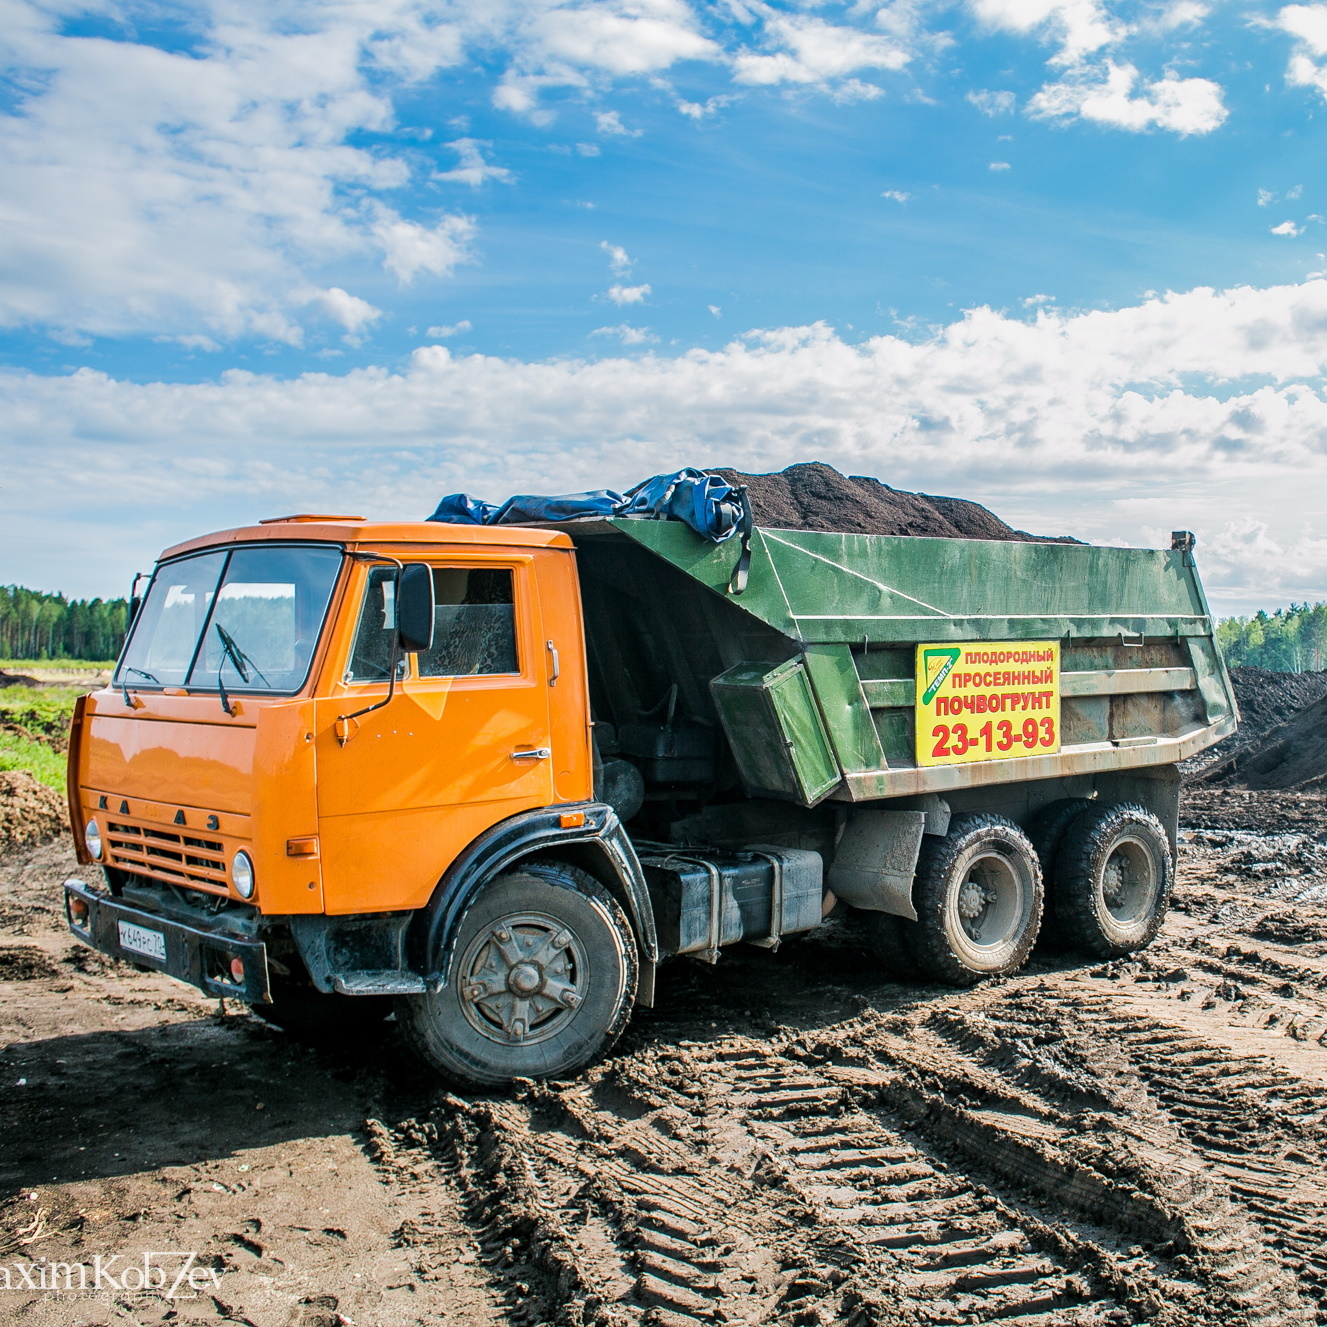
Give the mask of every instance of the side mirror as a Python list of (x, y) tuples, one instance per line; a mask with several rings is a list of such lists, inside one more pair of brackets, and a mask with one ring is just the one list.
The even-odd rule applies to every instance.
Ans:
[(396, 618), (401, 650), (406, 653), (424, 652), (430, 649), (433, 641), (435, 618), (433, 579), (431, 568), (422, 564), (408, 564), (401, 571), (396, 593)]

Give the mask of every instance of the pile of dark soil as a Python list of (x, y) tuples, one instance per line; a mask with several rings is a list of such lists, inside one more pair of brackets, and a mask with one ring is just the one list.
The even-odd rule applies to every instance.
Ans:
[(1229, 671), (1240, 713), (1240, 728), (1234, 739), (1229, 741), (1230, 749), (1260, 741), (1274, 729), (1285, 723), (1298, 711), (1327, 695), (1327, 670), (1295, 673), (1275, 671), (1253, 667), (1236, 667)]
[(1237, 748), (1232, 754), (1208, 768), (1199, 778), (1203, 782), (1257, 790), (1269, 789), (1313, 791), (1327, 791), (1327, 699), (1326, 695), (1297, 712), (1286, 722), (1272, 729), (1259, 739)]
[(0, 668), (0, 689), (13, 686), (36, 687), (42, 685), (38, 680), (27, 675), (17, 674), (11, 674)]
[(51, 837), (63, 831), (67, 813), (66, 801), (55, 791), (24, 771), (0, 771), (0, 850)]
[(962, 499), (896, 490), (874, 478), (844, 475), (825, 463), (812, 462), (791, 466), (779, 473), (748, 474), (729, 468), (709, 466), (708, 470), (735, 485), (746, 485), (756, 524), (772, 528), (855, 533), (1030, 542), (1082, 542), (1066, 536), (1041, 536), (1014, 529), (980, 504)]

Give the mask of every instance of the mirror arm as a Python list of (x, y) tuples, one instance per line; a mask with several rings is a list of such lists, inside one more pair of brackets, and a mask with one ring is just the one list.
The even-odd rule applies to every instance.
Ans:
[[(384, 699), (352, 713), (338, 716), (335, 725), (337, 743), (344, 748), (353, 734), (350, 724), (362, 716), (388, 705), (394, 697), (396, 678), (400, 657), (400, 632), (394, 627), (388, 680), (389, 684), (388, 693)], [(374, 554), (351, 554), (359, 560), (368, 560), (393, 563), (397, 568), (394, 583), (398, 589), (404, 566), (402, 562), (388, 555)]]

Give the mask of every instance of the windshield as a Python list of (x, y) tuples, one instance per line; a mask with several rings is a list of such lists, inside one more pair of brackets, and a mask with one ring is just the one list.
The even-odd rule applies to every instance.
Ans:
[(291, 692), (303, 685), (342, 559), (341, 549), (327, 546), (258, 546), (193, 555), (158, 568), (115, 676), (115, 684), (135, 688), (186, 685), (191, 688), (218, 689), (219, 682), (229, 691)]

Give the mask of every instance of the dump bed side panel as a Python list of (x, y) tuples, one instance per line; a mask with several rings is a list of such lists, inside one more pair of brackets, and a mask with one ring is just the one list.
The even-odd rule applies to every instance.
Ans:
[[(675, 522), (619, 520), (611, 526), (710, 593), (699, 596), (760, 622), (789, 648), (781, 654), (755, 631), (738, 659), (725, 649), (723, 664), (775, 662), (801, 654), (843, 778), (833, 797), (855, 801), (1159, 766), (1180, 760), (1233, 732), (1237, 717), (1228, 677), (1213, 637), (1213, 625), (1190, 552), (769, 530), (752, 533), (750, 577), (744, 594), (732, 594), (729, 581), (740, 552), (736, 539), (714, 546)], [(1032, 641), (1059, 643), (1060, 746), (1052, 753), (923, 768), (916, 763), (916, 646), (948, 642), (978, 646)], [(676, 604), (685, 599), (674, 583), (669, 595)], [(655, 628), (669, 634), (671, 614)]]

